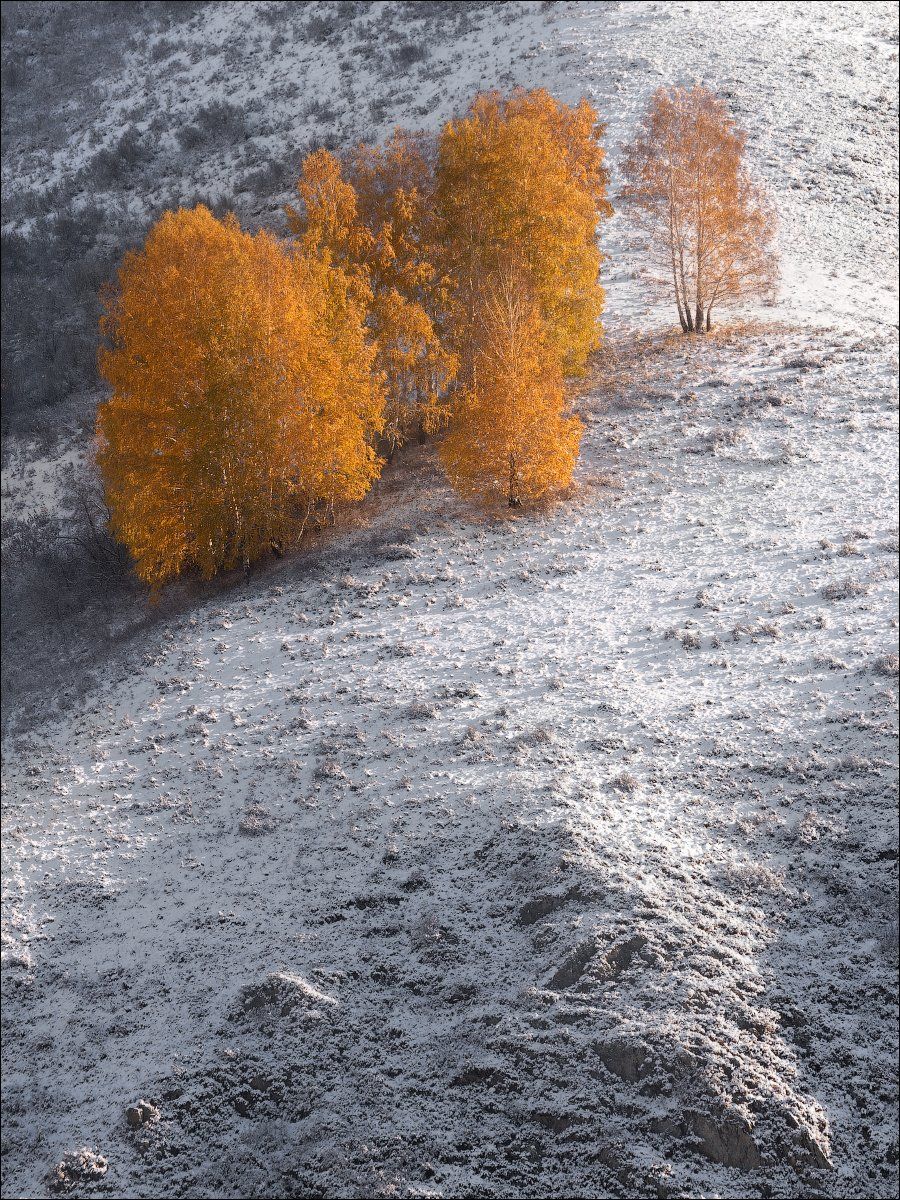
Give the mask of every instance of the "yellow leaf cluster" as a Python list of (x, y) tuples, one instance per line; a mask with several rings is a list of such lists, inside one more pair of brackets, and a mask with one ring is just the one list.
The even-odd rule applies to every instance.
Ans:
[(456, 369), (455, 357), (441, 344), (432, 319), (438, 292), (431, 260), (429, 202), (433, 188), (431, 167), (424, 154), (422, 136), (398, 130), (384, 146), (360, 145), (341, 162), (327, 150), (318, 150), (306, 158), (297, 190), (302, 205), (286, 209), (290, 227), (305, 249), (339, 264), (371, 294), (368, 323), (376, 349), (375, 366), (385, 379), (387, 400), (381, 441), (389, 460), (414, 432), (435, 433), (446, 416), (445, 395)]
[(218, 570), (243, 565), (294, 540), (312, 517), (338, 502), (362, 498), (380, 469), (371, 439), (380, 430), (384, 395), (372, 371), (373, 352), (365, 336), (365, 299), (342, 270), (308, 255), (286, 251), (271, 235), (243, 233), (232, 216), (221, 222), (201, 206), (165, 214), (151, 231), (143, 249), (124, 258), (117, 291), (106, 294), (99, 367), (113, 394), (97, 413), (98, 463), (104, 479), (113, 532), (132, 552), (139, 577), (156, 589), (185, 568), (195, 567), (208, 577)]
[(607, 175), (600, 141), (603, 131), (595, 111), (585, 100), (572, 108), (541, 89), (516, 92), (506, 98), (496, 91), (477, 95), (465, 117), (447, 124), (438, 139), (437, 196), (445, 270), (453, 281), (455, 338), (465, 343), (482, 282), (502, 269), (518, 272), (533, 292), (545, 325), (547, 347), (556, 353), (566, 374), (579, 373), (599, 340), (603, 293), (598, 281), (601, 256), (596, 236), (598, 221), (612, 212), (606, 196)]
[(655, 284), (673, 294), (682, 331), (701, 334), (712, 328), (712, 312), (748, 297), (771, 297), (777, 281), (778, 263), (774, 247), (777, 220), (764, 190), (750, 179), (743, 160), (746, 134), (737, 128), (724, 101), (702, 86), (659, 88), (652, 97), (635, 137), (625, 149), (623, 168), (626, 184), (622, 195), (643, 235)]
[(461, 394), (457, 399), (441, 455), (450, 478), (460, 491), (489, 503), (504, 500), (511, 506), (560, 492), (569, 485), (579, 449), (581, 423), (566, 415), (561, 376), (580, 373), (600, 338), (603, 292), (599, 282), (601, 256), (597, 240), (597, 221), (610, 214), (597, 113), (584, 101), (574, 107), (562, 104), (543, 90), (517, 91), (507, 98), (494, 91), (477, 96), (464, 118), (447, 124), (438, 139), (436, 202), (441, 260), (451, 290), (447, 329), (460, 361)]
[(581, 421), (565, 414), (561, 366), (547, 339), (547, 328), (535, 299), (529, 295), (521, 276), (505, 270), (477, 295), (471, 330), (473, 341), (470, 385), (459, 396), (451, 427), (441, 446), (441, 457), (449, 479), (462, 495), (489, 505), (500, 501), (513, 508), (557, 493), (569, 484), (579, 451)]

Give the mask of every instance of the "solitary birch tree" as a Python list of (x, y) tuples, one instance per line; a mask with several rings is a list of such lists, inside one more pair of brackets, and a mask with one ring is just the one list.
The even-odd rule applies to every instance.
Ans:
[(702, 86), (661, 88), (654, 93), (634, 140), (624, 148), (623, 172), (627, 183), (622, 198), (631, 211), (650, 257), (653, 281), (673, 294), (682, 331), (699, 334), (711, 330), (713, 310), (752, 298), (767, 298), (773, 294), (779, 272), (774, 244), (776, 229), (775, 213), (764, 189), (751, 180), (744, 163), (746, 134), (735, 125), (724, 101)]

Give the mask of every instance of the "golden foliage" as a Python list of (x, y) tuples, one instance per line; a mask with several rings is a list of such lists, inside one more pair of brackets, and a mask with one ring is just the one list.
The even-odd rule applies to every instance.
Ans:
[(220, 222), (203, 206), (165, 214), (151, 231), (143, 249), (124, 258), (117, 291), (107, 293), (101, 327), (107, 343), (99, 353), (100, 372), (114, 393), (97, 413), (98, 459), (112, 516), (112, 531), (132, 552), (139, 577), (155, 588), (191, 565), (208, 577), (219, 569), (243, 565), (299, 536), (309, 519), (325, 507), (364, 496), (380, 467), (370, 441), (380, 426), (384, 395), (371, 374), (373, 353), (364, 336), (364, 300), (344, 272), (308, 255), (287, 252), (268, 233), (245, 234), (232, 216)]
[[(546, 328), (547, 349), (557, 355), (565, 373), (579, 373), (599, 340), (603, 295), (598, 279), (601, 256), (596, 237), (597, 222), (612, 212), (606, 196), (607, 177), (597, 113), (585, 100), (571, 108), (542, 90), (516, 91), (508, 99), (493, 91), (476, 96), (465, 118), (446, 124), (438, 140), (436, 204), (441, 223), (440, 240), (444, 266), (454, 289), (454, 345), (463, 353), (482, 281), (505, 269), (524, 278), (534, 295)], [(468, 383), (466, 363), (462, 374)]]
[(581, 423), (577, 418), (565, 416), (562, 377), (558, 359), (547, 343), (546, 329), (536, 301), (528, 296), (525, 284), (513, 271), (505, 270), (474, 298), (473, 342), (470, 383), (458, 400), (450, 429), (441, 446), (441, 457), (451, 483), (462, 495), (488, 503), (504, 502), (511, 507), (557, 494), (569, 485), (579, 450)]
[(374, 297), (371, 324), (378, 351), (377, 363), (386, 375), (387, 393), (384, 440), (390, 456), (416, 432), (434, 434), (448, 417), (447, 390), (458, 368), (455, 356), (447, 350), (436, 329), (447, 303), (446, 289), (436, 270), (433, 137), (398, 129), (380, 146), (360, 144), (345, 157), (345, 170), (357, 194), (359, 217), (372, 242), (367, 265)]
[(420, 137), (398, 130), (383, 147), (359, 145), (343, 163), (323, 149), (306, 158), (298, 186), (302, 209), (287, 208), (289, 224), (305, 251), (339, 264), (370, 291), (368, 325), (376, 347), (375, 367), (383, 376), (388, 388), (382, 444), (390, 457), (416, 431), (434, 433), (446, 418), (445, 391), (455, 372), (455, 359), (441, 344), (426, 306), (434, 307), (436, 288), (427, 235), (431, 174)]
[(764, 191), (750, 180), (743, 161), (746, 134), (735, 126), (724, 101), (702, 86), (657, 89), (635, 139), (625, 149), (623, 168), (627, 183), (622, 196), (633, 212), (652, 258), (655, 282), (673, 291), (682, 330), (700, 333), (710, 329), (713, 309), (751, 297), (769, 297), (775, 289), (778, 271), (774, 242), (776, 230), (775, 214)]
[(389, 455), (415, 434), (435, 433), (454, 415), (441, 454), (453, 483), (466, 495), (513, 505), (557, 493), (569, 484), (578, 451), (581, 423), (565, 414), (562, 376), (580, 371), (599, 337), (603, 295), (598, 279), (597, 221), (610, 213), (597, 114), (586, 102), (569, 107), (540, 90), (503, 97), (493, 92), (476, 97), (464, 118), (447, 125), (438, 137), (398, 130), (381, 146), (360, 145), (340, 158), (323, 149), (306, 156), (297, 188), (299, 205), (285, 210), (295, 242), (288, 251), (268, 233), (244, 234), (233, 217), (218, 221), (203, 207), (166, 214), (151, 231), (142, 251), (125, 256), (116, 290), (105, 293), (99, 368), (113, 393), (97, 414), (98, 457), (116, 536), (131, 550), (139, 576), (155, 589), (188, 567), (205, 574), (244, 564), (299, 537), (308, 522), (339, 503), (362, 498), (380, 469), (375, 443)]
[(359, 220), (372, 240), (368, 260), (376, 292), (393, 288), (434, 315), (437, 283), (435, 261), (433, 137), (398, 128), (383, 145), (359, 144), (343, 158), (345, 173), (356, 194)]
[(300, 210), (288, 205), (285, 210), (289, 227), (309, 257), (316, 257), (350, 270), (361, 268), (371, 253), (370, 240), (358, 220), (356, 194), (354, 188), (343, 177), (340, 163), (327, 149), (320, 149), (307, 155), (303, 162), (297, 190), (301, 203)]
[(455, 402), (451, 429), (441, 449), (450, 481), (465, 495), (512, 506), (558, 493), (570, 484), (580, 441), (580, 421), (565, 416), (562, 375), (581, 373), (599, 340), (603, 293), (599, 283), (600, 253), (596, 236), (598, 220), (610, 214), (597, 113), (585, 101), (571, 108), (542, 91), (516, 91), (508, 99), (493, 91), (477, 96), (465, 117), (446, 125), (438, 140), (436, 202), (441, 265), (451, 287), (446, 326), (460, 360), (461, 391)]
[(421, 306), (404, 298), (395, 288), (375, 296), (372, 303), (371, 324), (377, 349), (376, 363), (382, 373), (386, 387), (383, 438), (389, 458), (417, 431), (421, 434), (433, 434), (446, 422), (448, 412), (446, 398), (447, 387), (455, 372), (455, 358), (443, 349), (431, 321)]
[[(437, 140), (398, 129), (382, 146), (361, 145), (340, 160), (321, 150), (306, 159), (298, 186), (301, 206), (287, 211), (291, 227), (306, 250), (340, 264), (372, 290), (368, 322), (377, 347), (376, 363), (387, 384), (384, 445), (389, 456), (414, 433), (436, 432), (453, 411), (456, 439), (462, 436), (468, 419), (489, 404), (498, 411), (504, 396), (500, 371), (510, 364), (502, 355), (491, 368), (494, 378), (489, 398), (473, 386), (477, 357), (483, 377), (498, 334), (485, 340), (485, 287), (498, 298), (517, 281), (535, 340), (528, 362), (532, 382), (524, 391), (519, 377), (509, 383), (520, 392), (510, 411), (525, 421), (524, 396), (531, 395), (541, 412), (553, 372), (579, 373), (599, 339), (603, 294), (598, 278), (601, 258), (596, 238), (597, 221), (610, 213), (597, 114), (586, 101), (571, 108), (542, 91), (517, 91), (507, 98), (494, 91), (476, 97), (463, 119), (447, 124)], [(558, 457), (551, 455), (547, 479), (560, 477)], [(451, 386), (459, 375), (462, 389), (454, 396)], [(544, 360), (538, 368), (533, 358), (538, 349)], [(533, 444), (549, 447), (546, 437)]]

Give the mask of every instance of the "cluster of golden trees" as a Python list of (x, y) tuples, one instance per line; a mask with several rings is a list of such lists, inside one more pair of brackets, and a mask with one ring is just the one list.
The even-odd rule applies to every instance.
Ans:
[[(598, 113), (585, 101), (570, 107), (540, 90), (479, 94), (463, 117), (446, 124), (436, 137), (399, 130), (382, 145), (361, 145), (340, 156), (318, 149), (302, 164), (297, 206), (286, 209), (292, 239), (243, 232), (233, 216), (219, 222), (205, 207), (168, 213), (153, 227), (142, 250), (125, 257), (117, 285), (105, 294), (99, 367), (113, 394), (97, 414), (98, 452), (114, 534), (130, 549), (140, 577), (156, 589), (186, 568), (208, 575), (282, 549), (340, 505), (363, 497), (384, 464), (407, 442), (440, 432), (439, 455), (451, 482), (465, 497), (512, 506), (560, 493), (571, 483), (582, 425), (567, 409), (564, 379), (582, 373), (601, 336), (598, 222), (611, 214)], [(697, 90), (657, 93), (640, 134), (626, 155), (627, 194), (660, 260), (670, 265), (681, 327), (698, 333), (709, 326), (711, 309), (771, 283), (770, 213), (742, 170), (743, 139), (716, 98)]]

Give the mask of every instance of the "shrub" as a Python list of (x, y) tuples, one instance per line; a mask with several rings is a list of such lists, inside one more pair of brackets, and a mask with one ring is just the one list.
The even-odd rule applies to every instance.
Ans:
[(204, 132), (197, 124), (183, 126), (177, 131), (176, 136), (180, 149), (186, 152), (197, 149), (205, 143), (205, 136)]
[(848, 577), (843, 579), (832, 581), (822, 588), (822, 597), (832, 602), (864, 596), (868, 593), (868, 586), (864, 583)]
[(320, 15), (314, 15), (306, 23), (303, 32), (305, 39), (316, 44), (326, 42), (338, 27), (334, 18), (330, 20)]
[(167, 38), (163, 37), (157, 40), (152, 46), (150, 52), (150, 59), (154, 62), (160, 62), (170, 57), (179, 50), (178, 44)]
[(406, 69), (418, 63), (426, 61), (430, 55), (427, 46), (413, 43), (407, 43), (396, 48), (392, 55), (395, 65), (401, 69)]
[(243, 108), (229, 101), (216, 100), (208, 103), (199, 109), (197, 115), (197, 124), (211, 139), (236, 139), (244, 136), (249, 132), (246, 114)]

